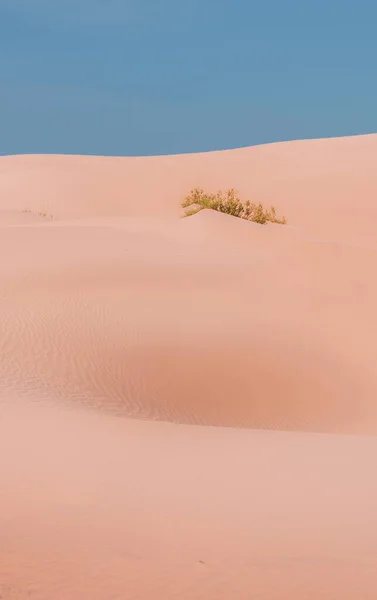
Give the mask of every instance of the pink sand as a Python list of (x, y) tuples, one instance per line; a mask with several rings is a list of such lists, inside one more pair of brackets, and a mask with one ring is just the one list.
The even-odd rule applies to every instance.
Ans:
[[(112, 158), (57, 156), (0, 157), (0, 598), (5, 599), (190, 599), (332, 600), (377, 598), (377, 486), (374, 482), (377, 422), (377, 339), (375, 328), (377, 245), (377, 135), (351, 138), (297, 142), (205, 154), (144, 158)], [(211, 191), (237, 187), (242, 197), (274, 206), (289, 224), (261, 226), (209, 211), (181, 220), (180, 201), (197, 184)]]

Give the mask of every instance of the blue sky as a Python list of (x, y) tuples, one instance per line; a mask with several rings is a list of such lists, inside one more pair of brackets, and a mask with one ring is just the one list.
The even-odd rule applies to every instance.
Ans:
[(127, 0), (0, 0), (0, 153), (60, 153), (114, 155), (143, 155), (191, 152), (230, 148), (283, 140), (377, 132), (377, 0)]

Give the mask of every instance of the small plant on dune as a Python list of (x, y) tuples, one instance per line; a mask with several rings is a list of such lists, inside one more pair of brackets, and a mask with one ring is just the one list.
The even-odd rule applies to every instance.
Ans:
[[(55, 219), (54, 218), (52, 214), (48, 214), (47, 212), (43, 211), (38, 211), (36, 214), (40, 217), (47, 219), (48, 218), (51, 220)], [(29, 213), (29, 214), (33, 212), (31, 209), (27, 208), (26, 208), (21, 211), (24, 213)]]
[(48, 219), (53, 220), (53, 215), (51, 214), (46, 213), (48, 212), (43, 211), (39, 211), (38, 213), (38, 217), (39, 216), (43, 218), (47, 218), (45, 219), (50, 218)]
[(188, 208), (195, 205), (193, 209), (186, 212), (185, 217), (190, 216), (206, 208), (247, 220), (261, 224), (271, 223), (286, 224), (285, 217), (277, 218), (275, 209), (273, 206), (269, 209), (265, 209), (262, 204), (256, 204), (249, 201), (244, 202), (239, 199), (237, 191), (233, 188), (224, 193), (220, 191), (216, 193), (207, 193), (200, 188), (194, 188), (182, 202), (182, 208)]

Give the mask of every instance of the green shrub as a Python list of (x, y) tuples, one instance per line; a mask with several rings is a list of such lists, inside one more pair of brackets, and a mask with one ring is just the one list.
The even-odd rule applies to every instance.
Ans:
[(182, 203), (182, 208), (187, 208), (193, 205), (199, 205), (194, 209), (187, 212), (185, 216), (190, 216), (205, 208), (217, 211), (241, 218), (261, 224), (265, 224), (268, 222), (282, 224), (286, 223), (285, 217), (277, 218), (275, 209), (273, 206), (269, 209), (264, 209), (262, 204), (251, 203), (250, 201), (242, 202), (239, 197), (235, 189), (231, 189), (226, 192), (208, 193), (199, 188), (195, 188), (189, 194)]

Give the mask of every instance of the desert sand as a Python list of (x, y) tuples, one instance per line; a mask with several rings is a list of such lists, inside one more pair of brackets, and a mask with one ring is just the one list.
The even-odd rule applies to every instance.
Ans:
[[(0, 598), (25, 600), (205, 599), (374, 600), (377, 596), (377, 484), (375, 479), (377, 443), (377, 340), (375, 318), (377, 302), (377, 135), (292, 142), (219, 152), (164, 157), (120, 158), (66, 156), (12, 156), (0, 158)], [(207, 210), (182, 220), (180, 202), (195, 185), (213, 191), (236, 186), (242, 198), (273, 205), (288, 224), (263, 226)]]

